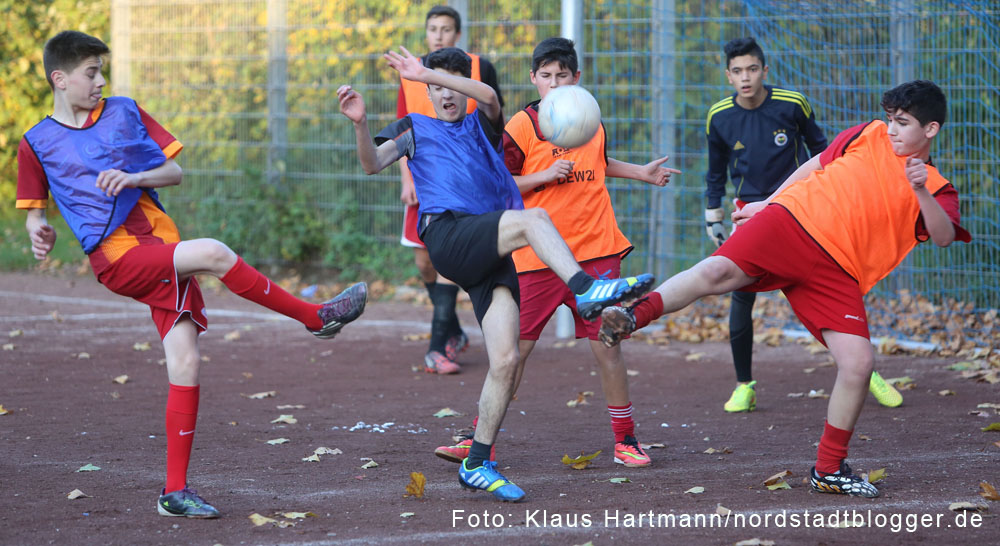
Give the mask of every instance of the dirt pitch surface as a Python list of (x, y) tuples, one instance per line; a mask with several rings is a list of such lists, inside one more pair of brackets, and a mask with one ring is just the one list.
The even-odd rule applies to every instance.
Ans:
[[(505, 420), (498, 447), (501, 469), (529, 494), (524, 504), (501, 504), (486, 493), (470, 493), (457, 486), (457, 466), (432, 456), (433, 449), (470, 424), (487, 366), (481, 335), (473, 335), (459, 376), (436, 376), (414, 371), (427, 342), (403, 340), (405, 335), (427, 332), (428, 309), (403, 303), (371, 302), (364, 316), (331, 342), (314, 339), (302, 327), (225, 292), (206, 291), (211, 326), (200, 342), (204, 356), (200, 417), (189, 474), (190, 484), (223, 512), (223, 519), (201, 521), (157, 516), (154, 506), (164, 475), (163, 415), (167, 383), (160, 345), (145, 307), (107, 292), (91, 278), (9, 274), (0, 276), (0, 331), (5, 348), (0, 353), (0, 403), (11, 413), (0, 416), (0, 543), (7, 544), (554, 544), (729, 544), (755, 538), (781, 544), (996, 544), (1000, 506), (977, 496), (980, 480), (1000, 486), (1000, 434), (980, 430), (1000, 417), (969, 415), (982, 402), (1000, 403), (998, 386), (963, 380), (944, 367), (955, 360), (879, 356), (877, 367), (887, 377), (910, 376), (916, 383), (899, 409), (882, 408), (869, 397), (852, 441), (850, 462), (858, 472), (886, 468), (881, 497), (872, 500), (814, 493), (802, 482), (813, 462), (826, 411), (826, 399), (787, 396), (832, 387), (834, 372), (825, 354), (813, 355), (797, 344), (756, 348), (759, 409), (751, 414), (727, 414), (721, 409), (734, 384), (727, 344), (652, 346), (632, 341), (625, 346), (640, 441), (665, 445), (651, 450), (653, 468), (629, 469), (613, 464), (611, 427), (587, 343), (558, 347), (550, 327), (532, 355), (523, 385)], [(589, 468), (577, 471), (561, 463), (561, 457), (604, 450)], [(403, 498), (412, 471), (424, 473), (427, 483), (423, 499)], [(791, 489), (770, 491), (761, 482), (787, 468)], [(982, 513), (948, 511), (959, 500), (990, 506)], [(255, 526), (248, 517), (255, 513), (296, 524)], [(343, 451), (304, 463), (319, 446)], [(734, 512), (707, 529), (719, 504)], [(595, 391), (583, 406), (566, 406), (584, 391)], [(466, 415), (441, 418), (432, 416), (446, 406)], [(316, 516), (293, 520), (275, 513), (312, 512)], [(282, 414), (294, 414), (295, 424), (271, 423)], [(66, 495), (77, 488), (90, 497), (69, 500)], [(247, 395), (275, 390), (275, 396), (256, 400)], [(461, 317), (471, 333), (474, 318), (465, 310)], [(363, 470), (366, 456), (379, 465)], [(77, 472), (90, 463), (101, 470)]]

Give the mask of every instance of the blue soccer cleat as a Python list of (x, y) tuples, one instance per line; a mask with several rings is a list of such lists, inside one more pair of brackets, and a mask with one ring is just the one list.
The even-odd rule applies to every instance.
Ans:
[(581, 295), (576, 295), (576, 305), (579, 315), (586, 320), (593, 320), (598, 317), (603, 309), (625, 300), (636, 298), (646, 293), (652, 287), (655, 280), (652, 274), (642, 274), (637, 276), (617, 279), (596, 279), (588, 291)]
[(513, 483), (509, 481), (497, 470), (495, 461), (484, 461), (482, 465), (471, 470), (466, 467), (467, 457), (462, 463), (459, 470), (459, 482), (462, 487), (474, 490), (484, 490), (490, 492), (499, 500), (507, 502), (519, 502), (525, 498), (525, 492)]

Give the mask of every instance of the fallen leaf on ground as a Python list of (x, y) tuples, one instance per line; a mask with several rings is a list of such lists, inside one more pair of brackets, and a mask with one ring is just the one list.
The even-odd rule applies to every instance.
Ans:
[(889, 384), (896, 386), (897, 388), (908, 383), (913, 383), (913, 379), (908, 376), (902, 376), (904, 377), (886, 378), (884, 381)]
[(317, 447), (314, 452), (317, 455), (336, 455), (344, 453), (338, 448), (333, 448), (333, 449), (325, 447)]
[(8, 351), (12, 351), (15, 349), (15, 345), (12, 343), (7, 343), (2, 346), (3, 350)]
[(253, 377), (253, 373), (251, 372), (242, 372), (241, 376), (242, 375), (245, 379), (252, 379)]
[(576, 400), (570, 400), (565, 404), (569, 407), (575, 407), (579, 405), (585, 405), (590, 404), (585, 400), (589, 396), (593, 396), (593, 391), (583, 391), (578, 393)]
[(860, 440), (867, 441), (871, 441), (872, 439), (871, 437), (863, 434), (859, 434), (857, 435)]
[(434, 417), (441, 418), (455, 416), (462, 416), (463, 414), (452, 409), (448, 407), (446, 407), (433, 414)]
[(246, 395), (241, 393), (241, 395), (249, 399), (263, 399), (276, 396), (276, 391), (262, 391), (264, 392), (253, 393), (255, 394)]
[(629, 369), (628, 371), (627, 369), (627, 375), (633, 377), (639, 375), (640, 372), (637, 370), (633, 370)]
[(17, 329), (18, 330), (13, 330), (8, 333), (8, 336), (11, 338), (18, 337), (22, 335), (23, 335), (23, 330)]
[(297, 420), (290, 414), (282, 414), (277, 418), (269, 422), (273, 424), (279, 423), (292, 424), (296, 424)]
[(977, 408), (985, 408), (1000, 409), (1000, 404), (990, 403), (982, 403), (977, 405)]
[(79, 489), (75, 489), (66, 496), (70, 500), (74, 500), (78, 498), (90, 498), (91, 496), (86, 494)]
[(416, 334), (418, 333), (411, 334), (407, 334), (403, 336), (403, 341), (415, 341), (428, 340), (431, 338), (431, 334), (429, 333), (424, 333)]
[(694, 494), (700, 494), (704, 492), (705, 488), (701, 486), (696, 486), (684, 491), (685, 494), (689, 493)]
[(790, 398), (799, 398), (805, 396), (805, 393), (801, 392), (796, 392), (798, 393), (789, 393), (786, 395)]
[(882, 469), (873, 470), (867, 475), (866, 480), (870, 483), (875, 483), (883, 480), (886, 474), (886, 468), (880, 468)]
[(937, 393), (941, 396), (952, 396), (956, 394), (955, 391), (948, 389), (944, 390), (942, 390)]
[(316, 513), (311, 512), (288, 512), (275, 514), (281, 517), (288, 519), (304, 519), (307, 517), (318, 517)]
[(763, 482), (764, 485), (769, 486), (784, 480), (784, 478), (792, 475), (792, 472), (790, 470), (786, 470), (775, 474), (770, 477)]
[(113, 379), (114, 382), (120, 384), (124, 384), (129, 380), (129, 376), (127, 375), (121, 375), (114, 378)]
[(717, 504), (716, 513), (717, 514), (721, 516), (726, 516), (732, 513), (732, 510), (729, 509), (725, 507), (720, 504)]
[(410, 483), (405, 487), (406, 492), (402, 497), (408, 497), (412, 496), (419, 499), (423, 497), (426, 483), (426, 478), (421, 472), (410, 472)]
[(647, 449), (665, 448), (665, 445), (662, 443), (654, 443), (650, 444), (640, 444), (640, 446), (643, 450)]
[(986, 510), (985, 506), (968, 502), (957, 502), (949, 504), (949, 510), (956, 511), (976, 511), (978, 512)]
[(301, 404), (287, 404), (285, 405), (280, 405), (276, 406), (276, 409), (282, 410), (291, 409), (305, 409), (305, 406)]
[(599, 450), (593, 454), (587, 455), (581, 453), (581, 455), (575, 458), (570, 458), (566, 453), (561, 460), (563, 464), (568, 465), (575, 469), (580, 470), (584, 469), (591, 463), (593, 459), (603, 451)]
[(987, 482), (984, 481), (979, 483), (981, 491), (979, 494), (984, 498), (991, 501), (1000, 501), (1000, 493), (998, 493), (997, 489)]
[(759, 539), (761, 538), (751, 538), (753, 539), (748, 539), (735, 543), (734, 546), (774, 546), (775, 542), (774, 541)]
[(404, 512), (400, 514), (400, 517), (404, 518), (408, 518), (413, 516), (416, 514), (413, 512)]
[(616, 477), (614, 478), (610, 478), (608, 481), (611, 483), (617, 484), (622, 483), (630, 483), (630, 479), (626, 477)]
[(265, 443), (268, 443), (270, 445), (277, 445), (281, 444), (288, 443), (290, 440), (286, 438), (278, 438), (276, 439), (269, 440)]
[(0, 415), (5, 415), (11, 413), (10, 411), (5, 408), (4, 408), (2, 404), (0, 404)]
[(81, 352), (76, 355), (76, 358), (81, 359), (90, 359), (90, 354), (86, 352)]
[(92, 464), (89, 463), (85, 465), (76, 470), (75, 472), (84, 472), (97, 471), (101, 470), (101, 468)]
[(701, 360), (706, 354), (702, 352), (694, 352), (696, 353), (691, 353), (685, 356), (685, 360), (689, 362)]
[(990, 431), (1000, 431), (1000, 422), (994, 422), (987, 426), (988, 427), (983, 427), (981, 430), (985, 432)]
[(248, 516), (255, 526), (259, 526), (267, 524), (276, 524), (277, 520), (263, 516), (258, 513), (254, 513)]
[(138, 351), (148, 351), (151, 347), (149, 342), (136, 342), (133, 346), (133, 350)]
[(230, 342), (235, 341), (241, 338), (241, 334), (238, 330), (236, 331), (232, 331), (224, 335), (223, 338), (225, 341)]
[(318, 455), (314, 453), (313, 455), (303, 458), (302, 457), (302, 461), (307, 462), (319, 462), (320, 460), (319, 456)]
[(374, 468), (378, 466), (378, 463), (373, 460), (369, 460), (369, 461), (362, 465), (361, 468), (363, 469), (367, 469)]
[(287, 521), (278, 521), (277, 523), (277, 527), (282, 528), (294, 527), (296, 524), (295, 522)]
[(815, 372), (816, 368), (804, 368), (803, 371), (804, 373), (809, 374)]
[(830, 398), (830, 395), (825, 393), (823, 388), (818, 390), (811, 390), (808, 394), (808, 398), (822, 398), (826, 399)]

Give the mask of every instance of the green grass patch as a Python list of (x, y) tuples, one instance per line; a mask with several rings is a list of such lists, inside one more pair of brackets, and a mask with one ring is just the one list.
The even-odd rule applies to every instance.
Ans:
[[(20, 210), (10, 214), (0, 215), (0, 231), (3, 235), (0, 241), (0, 270), (7, 271), (28, 270), (36, 267), (39, 262), (35, 259), (30, 249), (31, 245), (25, 225), (26, 214)], [(52, 261), (58, 260), (62, 264), (79, 262), (85, 256), (78, 242), (60, 214), (49, 211), (48, 216), (48, 222), (56, 229), (57, 237), (55, 247), (48, 257)]]

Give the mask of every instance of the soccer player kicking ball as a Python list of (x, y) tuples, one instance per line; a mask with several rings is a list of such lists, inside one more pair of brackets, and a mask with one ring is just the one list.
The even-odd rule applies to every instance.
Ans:
[(298, 300), (249, 265), (224, 244), (212, 239), (181, 241), (175, 224), (165, 213), (154, 189), (181, 183), (183, 173), (173, 158), (183, 149), (180, 143), (131, 99), (123, 97), (102, 98), (102, 59), (110, 50), (100, 39), (75, 31), (64, 31), (46, 42), (42, 62), (53, 93), (53, 113), (26, 132), (18, 148), (17, 208), (27, 210), (26, 226), (35, 258), (43, 260), (52, 249), (58, 236), (45, 217), (49, 192), (81, 245), (98, 280), (111, 291), (147, 304), (162, 340), (169, 383), (166, 407), (167, 462), (166, 483), (156, 504), (160, 515), (216, 519), (220, 512), (187, 486), (186, 480), (198, 409), (200, 356), (197, 337), (207, 326), (203, 298), (194, 274), (214, 275), (236, 294), (299, 321), (318, 338), (332, 338), (347, 323), (359, 317), (366, 304), (367, 286), (359, 282), (323, 305)]
[[(361, 95), (346, 85), (338, 89), (341, 112), (354, 123), (359, 159), (366, 173), (375, 174), (405, 156), (412, 173), (420, 207), (420, 234), (436, 270), (469, 292), (477, 319), (482, 327), (490, 366), (480, 397), (478, 426), (469, 453), (459, 468), (459, 483), (466, 488), (487, 490), (502, 501), (521, 501), (526, 493), (503, 476), (489, 456), (513, 392), (519, 360), (518, 347), (519, 286), (511, 252), (529, 245), (574, 293), (578, 311), (587, 319), (596, 318), (604, 307), (643, 294), (654, 282), (650, 274), (622, 279), (596, 279), (584, 273), (543, 209), (524, 209), (519, 190), (504, 164), (501, 152), (502, 115), (496, 94), (488, 85), (471, 79), (470, 57), (458, 48), (444, 48), (428, 55), (425, 64), (401, 47), (401, 53), (389, 52), (385, 57), (402, 78), (426, 83), (437, 118), (412, 113), (383, 129), (373, 143), (367, 125), (366, 109)], [(478, 108), (467, 116), (465, 103), (470, 97), (478, 102)]]
[[(602, 125), (588, 143), (570, 150), (556, 146), (543, 137), (537, 121), (540, 101), (536, 100), (514, 115), (505, 127), (504, 140), (505, 160), (526, 205), (544, 208), (582, 268), (590, 274), (617, 277), (620, 273), (622, 258), (634, 248), (618, 227), (605, 179), (608, 175), (638, 180), (663, 187), (678, 170), (661, 167), (666, 156), (643, 166), (608, 158), (606, 152), (606, 134)], [(650, 466), (651, 461), (636, 438), (626, 368), (620, 347), (607, 348), (598, 340), (599, 322), (584, 320), (576, 310), (573, 295), (554, 272), (545, 265), (529, 246), (513, 252), (521, 294), (519, 351), (521, 356), (516, 385), (520, 383), (525, 363), (545, 326), (559, 305), (564, 303), (573, 310), (577, 337), (588, 337), (599, 368), (603, 392), (608, 406), (615, 443), (614, 461), (635, 468)], [(559, 37), (542, 40), (534, 49), (530, 76), (542, 99), (557, 87), (578, 84), (581, 75), (573, 41)], [(434, 454), (449, 461), (460, 462), (468, 454), (472, 441), (471, 436), (454, 445), (437, 447)]]
[[(956, 240), (970, 242), (970, 234), (960, 226), (958, 191), (930, 164), (930, 147), (946, 118), (946, 98), (935, 83), (918, 79), (885, 92), (880, 103), (887, 113), (887, 121), (872, 121), (843, 131), (824, 152), (802, 165), (766, 200), (749, 204), (732, 216), (740, 228), (709, 258), (667, 280), (633, 309), (610, 307), (602, 313), (601, 339), (610, 346), (665, 313), (680, 310), (704, 295), (719, 295), (734, 290), (757, 291), (782, 290), (799, 319), (815, 337), (830, 349), (838, 368), (828, 407), (827, 417), (810, 480), (813, 489), (820, 492), (876, 497), (879, 490), (853, 473), (846, 462), (849, 441), (864, 402), (875, 360), (862, 297), (880, 280), (889, 274), (917, 244), (930, 239), (943, 248)], [(768, 243), (781, 239), (780, 248)]]

